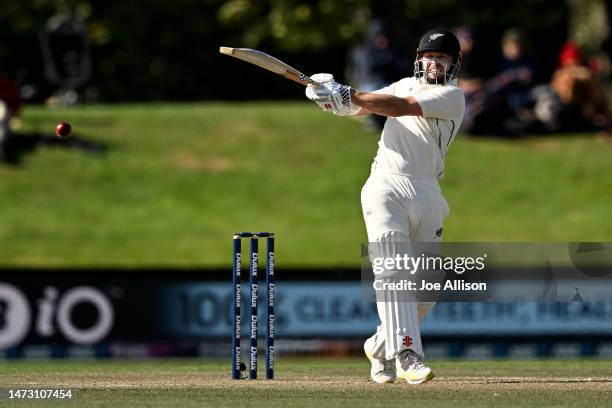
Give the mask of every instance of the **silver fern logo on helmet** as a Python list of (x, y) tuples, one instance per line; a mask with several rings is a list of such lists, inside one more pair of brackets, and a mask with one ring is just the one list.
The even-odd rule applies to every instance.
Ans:
[(433, 34), (429, 36), (429, 41), (432, 41), (440, 37), (444, 36), (444, 34)]

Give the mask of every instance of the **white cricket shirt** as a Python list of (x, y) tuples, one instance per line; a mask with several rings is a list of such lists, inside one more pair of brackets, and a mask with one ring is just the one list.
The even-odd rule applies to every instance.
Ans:
[(412, 95), (418, 102), (423, 112), (423, 117), (417, 116), (388, 117), (382, 132), (378, 150), (372, 166), (372, 171), (395, 173), (423, 177), (442, 179), (444, 172), (444, 159), (453, 140), (457, 133), (463, 118), (465, 106), (464, 93), (456, 86), (456, 81), (452, 81), (450, 85), (437, 85), (423, 84), (413, 77), (403, 79), (375, 92), (404, 98)]

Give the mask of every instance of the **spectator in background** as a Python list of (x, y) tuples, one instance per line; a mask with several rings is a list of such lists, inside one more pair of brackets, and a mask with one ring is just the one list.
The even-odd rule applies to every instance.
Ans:
[(11, 135), (11, 120), (18, 117), (21, 105), (21, 99), (17, 85), (7, 77), (1, 74), (0, 75), (0, 158), (4, 157), (5, 144)]
[[(352, 50), (349, 56), (349, 62), (347, 76), (357, 89), (368, 92), (380, 89), (406, 75), (406, 71), (410, 68), (410, 63), (402, 54), (395, 51), (391, 46), (390, 39), (384, 24), (381, 20), (376, 19), (369, 22), (364, 42)], [(381, 130), (387, 117), (376, 115), (369, 115), (367, 119), (367, 127), (373, 130)]]
[(502, 38), (501, 45), (503, 55), (498, 65), (496, 75), (485, 83), (484, 88), (486, 96), (482, 112), (484, 132), (499, 133), (506, 135), (517, 135), (529, 128), (534, 123), (534, 118), (531, 112), (533, 101), (530, 95), (530, 91), (538, 81), (537, 63), (529, 54), (529, 48), (527, 39), (524, 33), (515, 29), (510, 29), (505, 32)]
[(458, 81), (458, 87), (464, 92), (465, 98), (465, 110), (464, 117), (461, 128), (463, 132), (472, 133), (477, 133), (479, 129), (479, 120), (482, 112), (485, 99), (484, 84), (482, 69), (474, 50), (475, 48), (473, 32), (467, 27), (459, 27), (453, 30), (459, 41), (462, 55), (461, 75)]
[(603, 130), (605, 135), (609, 137), (612, 128), (611, 117), (606, 96), (603, 88), (589, 68), (584, 65), (584, 60), (581, 51), (577, 45), (571, 42), (567, 42), (563, 45), (559, 58), (559, 66), (553, 75), (550, 86), (552, 90), (557, 94), (561, 104), (561, 108), (559, 117), (564, 130), (576, 131), (587, 130)]

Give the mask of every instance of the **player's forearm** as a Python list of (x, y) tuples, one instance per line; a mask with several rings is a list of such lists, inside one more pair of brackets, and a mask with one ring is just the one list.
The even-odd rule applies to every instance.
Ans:
[(422, 110), (416, 99), (410, 96), (406, 98), (402, 98), (391, 95), (354, 91), (351, 96), (352, 102), (364, 109), (370, 112), (385, 116), (395, 117), (411, 115), (412, 116), (422, 116)]

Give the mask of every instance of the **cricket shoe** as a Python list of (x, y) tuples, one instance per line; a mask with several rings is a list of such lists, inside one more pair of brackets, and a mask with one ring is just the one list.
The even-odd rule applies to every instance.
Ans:
[(389, 360), (375, 358), (370, 350), (370, 343), (368, 338), (364, 344), (364, 349), (366, 356), (371, 362), (371, 368), (370, 375), (373, 381), (377, 383), (383, 384), (388, 383), (393, 383), (396, 378), (395, 370), (393, 365), (394, 361), (393, 359)]
[(398, 378), (406, 380), (410, 384), (422, 384), (434, 378), (434, 374), (432, 370), (424, 364), (422, 357), (410, 349), (407, 349), (400, 352), (396, 358), (396, 374)]

